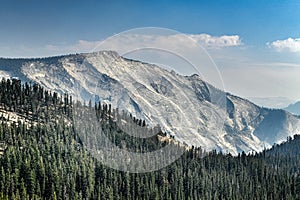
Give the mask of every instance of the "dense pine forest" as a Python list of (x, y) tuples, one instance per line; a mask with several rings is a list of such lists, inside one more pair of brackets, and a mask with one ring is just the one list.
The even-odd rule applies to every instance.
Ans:
[[(18, 80), (2, 80), (0, 86), (0, 199), (159, 199), (278, 199), (300, 199), (300, 135), (289, 139), (281, 145), (274, 145), (272, 149), (260, 153), (246, 154), (242, 153), (236, 157), (229, 154), (222, 154), (215, 151), (211, 152), (205, 152), (199, 148), (187, 148), (169, 140), (161, 140), (167, 135), (155, 127), (157, 134), (149, 138), (136, 138), (127, 134), (125, 130), (133, 130), (135, 126), (144, 127), (149, 132), (154, 131), (141, 120), (105, 104), (88, 102), (84, 103), (76, 102), (68, 95), (61, 95), (45, 90), (37, 84), (22, 83)], [(100, 126), (111, 141), (121, 148), (137, 152), (146, 152), (162, 148), (167, 142), (184, 149), (184, 153), (177, 161), (166, 167), (155, 172), (143, 173), (131, 173), (112, 169), (104, 165), (93, 156), (89, 152), (84, 146), (81, 136), (74, 125), (73, 113), (75, 107), (83, 111), (95, 112)], [(121, 129), (115, 119), (122, 119), (128, 123)]]

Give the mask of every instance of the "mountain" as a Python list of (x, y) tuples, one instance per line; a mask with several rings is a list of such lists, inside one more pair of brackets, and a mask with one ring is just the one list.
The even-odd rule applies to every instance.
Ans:
[(283, 109), (291, 113), (298, 115), (300, 115), (300, 101), (297, 102), (293, 104), (291, 104), (287, 107)]
[(174, 136), (176, 140), (191, 146), (200, 146), (208, 151), (215, 149), (236, 155), (242, 151), (261, 151), (266, 147), (270, 147), (275, 143), (279, 143), (286, 140), (286, 138), (300, 132), (300, 119), (284, 110), (262, 108), (246, 100), (219, 90), (201, 79), (198, 75), (184, 76), (166, 70), (154, 65), (121, 57), (116, 52), (108, 51), (71, 55), (38, 59), (0, 59), (0, 66), (1, 74), (12, 77), (18, 77), (22, 80), (36, 82), (49, 90), (61, 93), (67, 93), (78, 99), (86, 101), (90, 99), (107, 103), (120, 110), (124, 110), (136, 117), (144, 120), (151, 126), (160, 125), (163, 131)]

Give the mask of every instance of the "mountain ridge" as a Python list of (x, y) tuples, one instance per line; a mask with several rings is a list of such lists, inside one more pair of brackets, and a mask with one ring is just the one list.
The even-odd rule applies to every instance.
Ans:
[[(168, 133), (175, 136), (176, 140), (189, 145), (200, 146), (209, 151), (215, 149), (225, 152), (229, 152), (235, 155), (242, 151), (262, 151), (264, 148), (283, 141), (289, 136), (299, 133), (300, 127), (300, 122), (299, 118), (288, 113), (260, 107), (244, 99), (220, 90), (205, 82), (197, 75), (183, 76), (154, 65), (121, 57), (116, 52), (108, 51), (69, 55), (46, 59), (28, 60), (20, 64), (10, 71), (5, 68), (7, 73), (12, 75), (38, 83), (47, 89), (61, 93), (67, 93), (79, 99), (87, 101), (92, 98), (96, 101), (100, 101), (111, 104), (118, 109), (128, 111), (138, 118), (144, 119), (151, 126), (158, 124)], [(12, 64), (18, 65), (12, 58)], [(0, 61), (0, 71), (2, 69)]]
[(282, 108), (285, 110), (296, 115), (300, 115), (300, 101), (298, 101), (294, 103), (289, 105), (285, 108)]

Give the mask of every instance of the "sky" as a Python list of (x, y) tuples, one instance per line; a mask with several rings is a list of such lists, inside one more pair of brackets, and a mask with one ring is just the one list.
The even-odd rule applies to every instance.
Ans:
[[(130, 0), (116, 1), (106, 0), (67, 1), (2, 0), (0, 8), (0, 57), (42, 57), (63, 54), (86, 52), (97, 50), (96, 46), (102, 41), (116, 34), (123, 33), (131, 29), (147, 27), (158, 27), (176, 31), (193, 39), (206, 50), (216, 65), (221, 75), (223, 86), (219, 85), (213, 78), (209, 81), (227, 91), (243, 97), (270, 98), (284, 97), (290, 101), (300, 100), (300, 1), (286, 0), (241, 0), (187, 1), (168, 0), (152, 1)], [(162, 38), (152, 34), (150, 42), (162, 43)], [(180, 73), (189, 74), (189, 70), (174, 68)], [(141, 44), (141, 37), (138, 41), (131, 38), (131, 43)], [(142, 37), (143, 42), (150, 37)], [(127, 45), (123, 41), (117, 45)]]

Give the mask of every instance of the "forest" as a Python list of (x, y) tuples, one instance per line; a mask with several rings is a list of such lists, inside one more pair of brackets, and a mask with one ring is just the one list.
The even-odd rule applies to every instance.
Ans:
[[(175, 142), (172, 138), (165, 140), (160, 139), (170, 136), (160, 131), (159, 127), (151, 128), (144, 121), (105, 104), (89, 102), (85, 103), (72, 100), (72, 97), (66, 94), (62, 95), (47, 90), (36, 84), (23, 83), (16, 79), (1, 79), (0, 88), (0, 199), (125, 199), (241, 199), (300, 199), (300, 136), (296, 135), (292, 138), (287, 138), (286, 142), (259, 153), (247, 154), (243, 152), (236, 156), (221, 153), (216, 151), (206, 152), (200, 148), (192, 147), (188, 148)], [(177, 160), (168, 166), (156, 171), (144, 173), (131, 173), (110, 168), (102, 163), (86, 148), (84, 135), (80, 134), (78, 129), (74, 117), (74, 112), (82, 112), (85, 118), (87, 113), (94, 113), (101, 131), (118, 147), (135, 152), (146, 152), (159, 149), (166, 145), (173, 145), (184, 151), (183, 155)], [(125, 132), (138, 128), (143, 128), (147, 132), (157, 134), (148, 138), (137, 138)], [(127, 122), (121, 128), (118, 119)], [(92, 145), (106, 145), (100, 143), (96, 143)]]

